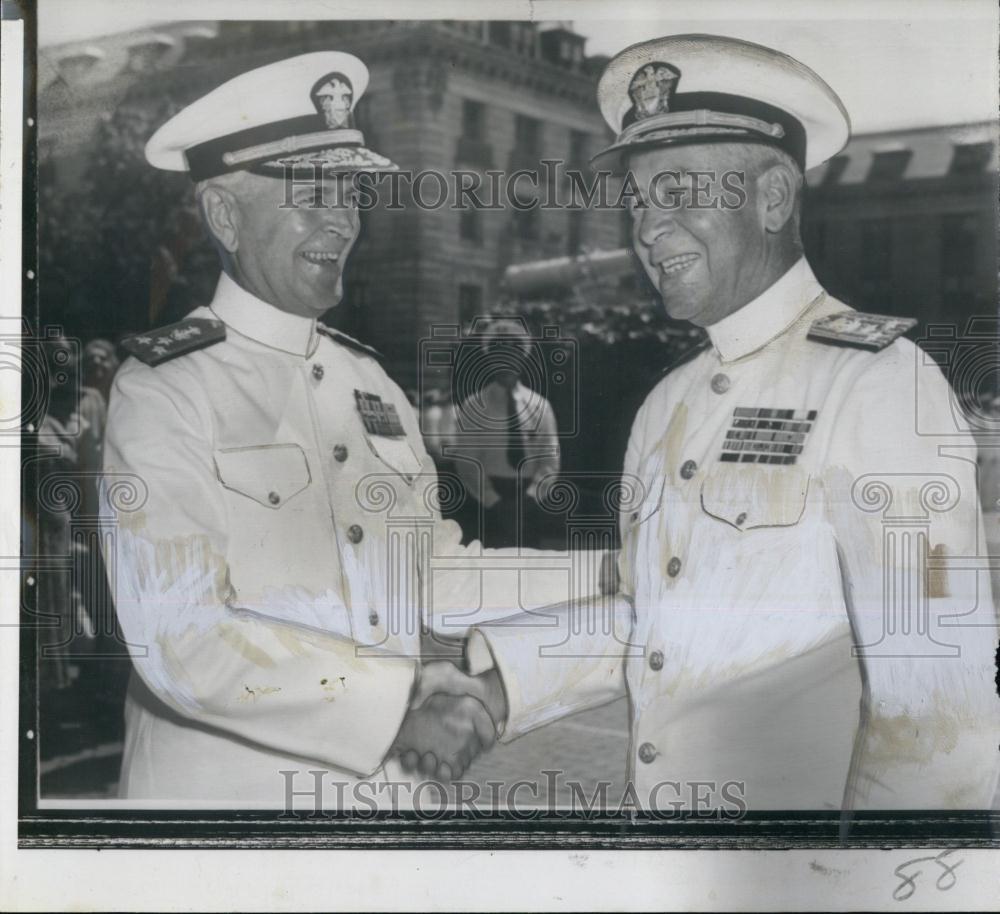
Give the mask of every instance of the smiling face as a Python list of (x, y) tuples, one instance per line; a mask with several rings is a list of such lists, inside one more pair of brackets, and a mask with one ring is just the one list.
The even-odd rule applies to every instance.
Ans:
[(516, 320), (501, 318), (490, 324), (481, 341), (481, 359), (477, 367), (477, 374), (484, 384), (495, 383), (511, 391), (521, 379), (531, 358), (531, 339), (523, 324)]
[(107, 341), (97, 340), (87, 344), (84, 350), (84, 365), (83, 369), (84, 383), (96, 387), (103, 387), (117, 368), (117, 360), (115, 356), (113, 347)]
[(283, 180), (245, 173), (236, 188), (222, 195), (221, 201), (213, 201), (207, 191), (204, 196), (205, 213), (218, 242), (228, 251), (227, 267), (239, 284), (261, 299), (285, 311), (314, 319), (340, 302), (343, 295), (342, 276), (347, 257), (359, 233), (360, 225), (356, 196), (348, 175), (344, 180), (324, 179), (321, 187), (302, 183), (291, 188), (289, 199), (293, 206), (284, 206), (286, 190)]
[[(753, 165), (733, 156), (733, 147), (721, 144), (671, 147), (640, 151), (629, 156), (628, 167), (637, 183), (644, 206), (632, 208), (633, 242), (643, 268), (662, 296), (668, 316), (702, 326), (710, 326), (750, 302), (780, 276), (788, 266), (775, 264), (775, 250), (768, 229), (769, 216), (755, 179)], [(745, 172), (743, 205), (733, 206), (705, 206), (706, 199), (719, 195), (725, 173)], [(692, 182), (711, 187), (707, 195), (692, 192)], [(690, 172), (713, 172), (717, 177), (712, 181), (692, 176)], [(652, 196), (647, 189), (657, 187)]]

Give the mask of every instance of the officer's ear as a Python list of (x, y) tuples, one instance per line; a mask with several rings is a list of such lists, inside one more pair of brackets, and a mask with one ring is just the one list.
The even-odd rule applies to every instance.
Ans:
[(801, 177), (794, 168), (783, 162), (778, 162), (765, 169), (757, 179), (758, 198), (764, 227), (767, 232), (775, 234), (780, 233), (786, 226), (794, 214), (797, 206)]
[(215, 185), (210, 185), (201, 192), (201, 204), (206, 224), (217, 243), (230, 254), (237, 252), (238, 246), (239, 206), (236, 198), (228, 189)]

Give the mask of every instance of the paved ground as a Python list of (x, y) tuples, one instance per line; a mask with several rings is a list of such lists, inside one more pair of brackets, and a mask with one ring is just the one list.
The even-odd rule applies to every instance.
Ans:
[[(509, 786), (519, 779), (531, 780), (537, 787), (537, 805), (544, 807), (550, 804), (549, 788), (550, 778), (556, 785), (555, 804), (567, 804), (571, 797), (570, 782), (577, 782), (589, 798), (600, 781), (608, 784), (608, 796), (612, 806), (617, 806), (624, 792), (628, 743), (628, 709), (626, 699), (620, 700), (546, 726), (506, 745), (499, 744), (472, 764), (463, 779), (480, 785), (485, 795), (489, 795), (488, 780), (503, 781)], [(516, 801), (532, 806), (533, 787), (523, 787), (516, 793)], [(558, 777), (541, 775), (543, 770), (558, 771)]]

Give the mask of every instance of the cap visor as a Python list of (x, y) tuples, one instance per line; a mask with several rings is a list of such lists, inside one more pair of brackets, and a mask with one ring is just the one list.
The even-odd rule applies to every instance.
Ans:
[(251, 168), (254, 172), (276, 176), (282, 176), (289, 173), (311, 175), (319, 171), (323, 174), (363, 172), (394, 172), (399, 170), (398, 166), (387, 158), (363, 146), (343, 146), (309, 151), (286, 157), (260, 162)]
[[(611, 162), (623, 166), (624, 157), (629, 153), (651, 148), (661, 147), (665, 148), (688, 145), (714, 145), (726, 143), (750, 143), (776, 146), (773, 141), (755, 132), (738, 129), (719, 130), (718, 128), (682, 128), (671, 132), (658, 131), (645, 136), (641, 135), (622, 142), (617, 142), (595, 154), (590, 160), (591, 166), (596, 166), (599, 162), (606, 163)], [(612, 172), (617, 173), (621, 171), (620, 167)]]

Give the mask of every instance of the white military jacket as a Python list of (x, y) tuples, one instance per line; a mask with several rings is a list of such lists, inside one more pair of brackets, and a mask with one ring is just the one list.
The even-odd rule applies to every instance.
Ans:
[[(851, 309), (823, 292), (803, 258), (759, 298), (710, 328), (711, 347), (664, 378), (641, 407), (632, 430), (623, 472), (636, 497), (621, 514), (623, 599), (576, 609), (562, 618), (559, 634), (537, 625), (477, 628), (467, 646), (474, 670), (498, 665), (511, 708), (503, 739), (627, 692), (632, 703), (629, 766), (642, 805), (692, 807), (693, 783), (704, 782), (699, 801), (722, 809), (989, 808), (997, 779), (1000, 705), (993, 684), (997, 632), (977, 490), (975, 446), (944, 377), (932, 360), (903, 338), (878, 352), (808, 338), (814, 320)], [(579, 635), (565, 624), (575, 614)]]
[[(110, 402), (103, 491), (109, 580), (137, 673), (130, 689), (121, 795), (141, 799), (237, 801), (282, 806), (286, 785), (280, 770), (327, 770), (344, 782), (379, 770), (407, 709), (419, 663), (421, 625), (458, 638), (476, 621), (570, 598), (568, 562), (557, 554), (512, 553), (460, 547), (460, 528), (440, 519), (438, 483), (409, 403), (369, 352), (311, 320), (282, 312), (249, 294), (223, 273), (211, 306), (193, 311), (190, 318), (224, 323), (226, 339), (152, 366), (130, 358), (117, 374)], [(294, 789), (308, 789), (313, 781), (304, 774)]]

